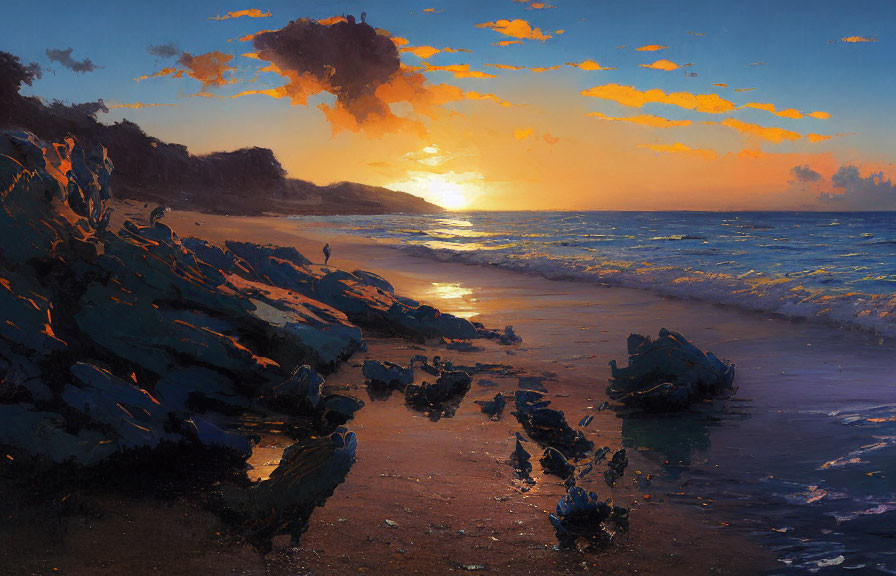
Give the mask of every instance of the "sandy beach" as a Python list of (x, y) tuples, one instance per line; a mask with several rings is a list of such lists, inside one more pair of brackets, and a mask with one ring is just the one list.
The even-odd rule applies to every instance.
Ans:
[[(764, 538), (792, 530), (793, 521), (763, 512), (762, 492), (751, 488), (802, 466), (812, 470), (854, 440), (808, 413), (875, 399), (888, 384), (880, 373), (893, 349), (873, 336), (691, 301), (662, 298), (644, 291), (541, 278), (497, 269), (413, 257), (389, 247), (344, 236), (325, 238), (301, 221), (273, 217), (241, 218), (174, 211), (163, 218), (182, 238), (195, 234), (213, 243), (231, 240), (293, 246), (317, 263), (324, 240), (333, 246), (332, 269), (366, 269), (390, 279), (396, 292), (492, 327), (512, 325), (524, 342), (510, 348), (487, 340), (468, 353), (391, 338), (368, 338), (368, 347), (327, 377), (327, 389), (359, 397), (366, 404), (347, 426), (358, 435), (358, 457), (344, 484), (313, 514), (297, 548), (281, 537), (267, 557), (228, 536), (219, 519), (193, 503), (86, 490), (79, 495), (89, 512), (55, 522), (33, 511), (38, 504), (8, 504), (2, 511), (10, 518), (29, 519), (14, 530), (5, 523), (6, 566), (19, 561), (27, 573), (103, 574), (137, 572), (192, 574), (200, 570), (236, 574), (430, 574), (480, 572), (499, 574), (596, 573), (627, 574), (758, 574), (780, 567), (781, 555), (763, 546)], [(520, 375), (542, 377), (553, 405), (563, 410), (572, 424), (591, 412), (595, 417), (583, 430), (596, 446), (627, 447), (631, 466), (616, 487), (609, 489), (597, 471), (578, 484), (631, 509), (631, 533), (599, 554), (558, 549), (548, 516), (565, 490), (557, 478), (541, 474), (536, 444), (526, 444), (533, 455), (535, 486), (529, 491), (515, 478), (507, 462), (521, 428), (508, 409), (500, 421), (489, 420), (474, 402), (502, 393), (513, 394)], [(625, 360), (625, 337), (632, 332), (655, 334), (662, 326), (683, 332), (704, 348), (737, 363), (736, 396), (707, 404), (704, 419), (641, 422), (619, 418), (612, 410), (594, 411), (605, 401), (609, 359)], [(384, 397), (367, 392), (360, 368), (365, 358), (406, 363), (414, 354), (439, 355), (459, 365), (498, 363), (513, 366), (514, 377), (478, 377), (453, 417), (435, 421), (406, 407), (400, 394)], [(254, 450), (249, 478), (265, 478), (292, 440), (269, 432)], [(145, 218), (142, 206), (120, 205), (116, 217)], [(847, 370), (856, 384), (847, 391), (835, 385)], [(810, 392), (825, 400), (794, 408)], [(161, 521), (176, 529), (162, 534), (152, 528)], [(41, 534), (39, 551), (30, 537)], [(744, 500), (756, 513), (744, 514)], [(794, 494), (809, 489), (793, 485)]]

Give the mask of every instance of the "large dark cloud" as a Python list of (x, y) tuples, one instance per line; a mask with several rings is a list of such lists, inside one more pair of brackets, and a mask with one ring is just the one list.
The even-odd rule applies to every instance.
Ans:
[(831, 181), (834, 187), (842, 190), (842, 193), (827, 194), (823, 193), (821, 197), (822, 201), (831, 207), (847, 210), (867, 210), (871, 211), (888, 210), (896, 210), (896, 186), (880, 172), (872, 172), (866, 177), (862, 177), (858, 168), (852, 165), (844, 165), (832, 176)]
[(166, 43), (168, 44), (151, 45), (147, 47), (147, 52), (151, 55), (163, 58), (172, 58), (179, 55), (182, 52), (172, 43)]
[(82, 73), (91, 72), (99, 68), (88, 58), (79, 61), (72, 58), (73, 49), (70, 47), (66, 49), (47, 49), (46, 54), (50, 61), (57, 62), (63, 66), (77, 73)]
[[(355, 23), (352, 19), (325, 25), (313, 20), (300, 19), (279, 30), (260, 33), (253, 38), (253, 45), (258, 51), (258, 57), (273, 64), (290, 79), (290, 84), (313, 83), (319, 91), (324, 90), (337, 96), (337, 106), (349, 114), (361, 125), (371, 117), (386, 117), (390, 115), (388, 104), (376, 95), (377, 88), (388, 83), (400, 70), (400, 57), (395, 45), (388, 35), (380, 34), (366, 23)], [(301, 89), (298, 93), (307, 96), (309, 90)]]
[(794, 167), (790, 170), (790, 174), (795, 177), (798, 182), (803, 183), (814, 183), (823, 180), (821, 174), (815, 171), (808, 165), (799, 165)]

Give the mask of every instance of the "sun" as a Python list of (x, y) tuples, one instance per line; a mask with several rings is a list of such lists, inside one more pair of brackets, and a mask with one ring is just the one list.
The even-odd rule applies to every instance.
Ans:
[(428, 196), (430, 200), (443, 207), (449, 210), (460, 210), (468, 206), (470, 201), (467, 195), (461, 186), (454, 182), (450, 182), (439, 176), (434, 176), (428, 177)]

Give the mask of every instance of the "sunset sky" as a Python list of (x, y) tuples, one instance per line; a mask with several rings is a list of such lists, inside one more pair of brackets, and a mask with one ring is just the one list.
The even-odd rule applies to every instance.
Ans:
[[(194, 154), (259, 145), (272, 148), (291, 176), (321, 183), (350, 180), (407, 191), (454, 209), (879, 209), (896, 203), (896, 189), (887, 178), (896, 175), (896, 41), (896, 5), (893, 1), (717, 2), (523, 0), (344, 2), (275, 0), (262, 4), (207, 2), (5, 2), (0, 48), (41, 65), (45, 73), (26, 93), (69, 102), (104, 100), (111, 110), (100, 121), (133, 120), (158, 139), (186, 144)], [(360, 29), (362, 11), (376, 33)], [(354, 15), (358, 24), (350, 27), (341, 16)]]

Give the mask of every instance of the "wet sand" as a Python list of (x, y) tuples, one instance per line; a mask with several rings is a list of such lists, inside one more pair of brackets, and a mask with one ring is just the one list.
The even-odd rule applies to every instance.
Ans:
[[(773, 554), (759, 545), (763, 535), (780, 526), (777, 518), (762, 518), (760, 500), (756, 516), (744, 515), (738, 503), (754, 497), (769, 471), (811, 470), (850, 440), (826, 421), (804, 413), (803, 404), (817, 411), (874, 401), (894, 389), (885, 374), (893, 350), (869, 336), (696, 302), (660, 298), (647, 292), (532, 277), (497, 269), (414, 258), (384, 246), (343, 237), (326, 239), (333, 248), (332, 268), (371, 270), (389, 279), (399, 293), (496, 328), (511, 324), (524, 341), (513, 348), (486, 341), (479, 352), (454, 352), (388, 339), (371, 339), (367, 353), (358, 354), (328, 378), (328, 386), (354, 394), (367, 404), (347, 426), (358, 434), (358, 458), (346, 481), (314, 515), (298, 549), (282, 541), (266, 559), (220, 535), (226, 533), (211, 514), (181, 503), (159, 508), (150, 502), (126, 503), (96, 519), (67, 518), (54, 530), (26, 525), (18, 536), (45, 533), (41, 561), (18, 573), (50, 573), (52, 566), (71, 574), (152, 573), (149, 566), (170, 574), (188, 574), (207, 564), (213, 573), (260, 574), (456, 573), (483, 566), (489, 574), (529, 574), (595, 572), (618, 574), (757, 574), (779, 566)], [(611, 411), (599, 411), (584, 433), (599, 446), (628, 447), (631, 464), (617, 487), (609, 489), (597, 469), (579, 484), (632, 509), (630, 535), (598, 555), (554, 550), (555, 538), (547, 517), (564, 489), (554, 477), (542, 477), (537, 446), (530, 444), (537, 488), (522, 494), (507, 461), (519, 426), (507, 408), (503, 420), (491, 422), (473, 402), (516, 390), (516, 379), (484, 378), (498, 382), (495, 388), (475, 384), (453, 417), (435, 421), (407, 408), (398, 394), (383, 400), (368, 396), (359, 367), (365, 357), (406, 363), (413, 354), (440, 355), (459, 364), (489, 362), (509, 364), (529, 375), (544, 376), (553, 406), (564, 410), (571, 425), (604, 401), (609, 359), (625, 360), (625, 338), (631, 331), (654, 335), (662, 327), (680, 330), (701, 347), (738, 364), (736, 398), (714, 403), (713, 424), (653, 429), (641, 423), (621, 420)], [(276, 218), (238, 218), (181, 212), (167, 214), (163, 220), (182, 236), (195, 235), (212, 241), (239, 240), (294, 246), (317, 262), (324, 239), (304, 223)], [(656, 477), (650, 485), (633, 486), (637, 470)], [(270, 436), (264, 459), (277, 452), (278, 439)], [(162, 525), (171, 526), (178, 545), (171, 545)], [(846, 371), (854, 385), (845, 390), (840, 385)]]

